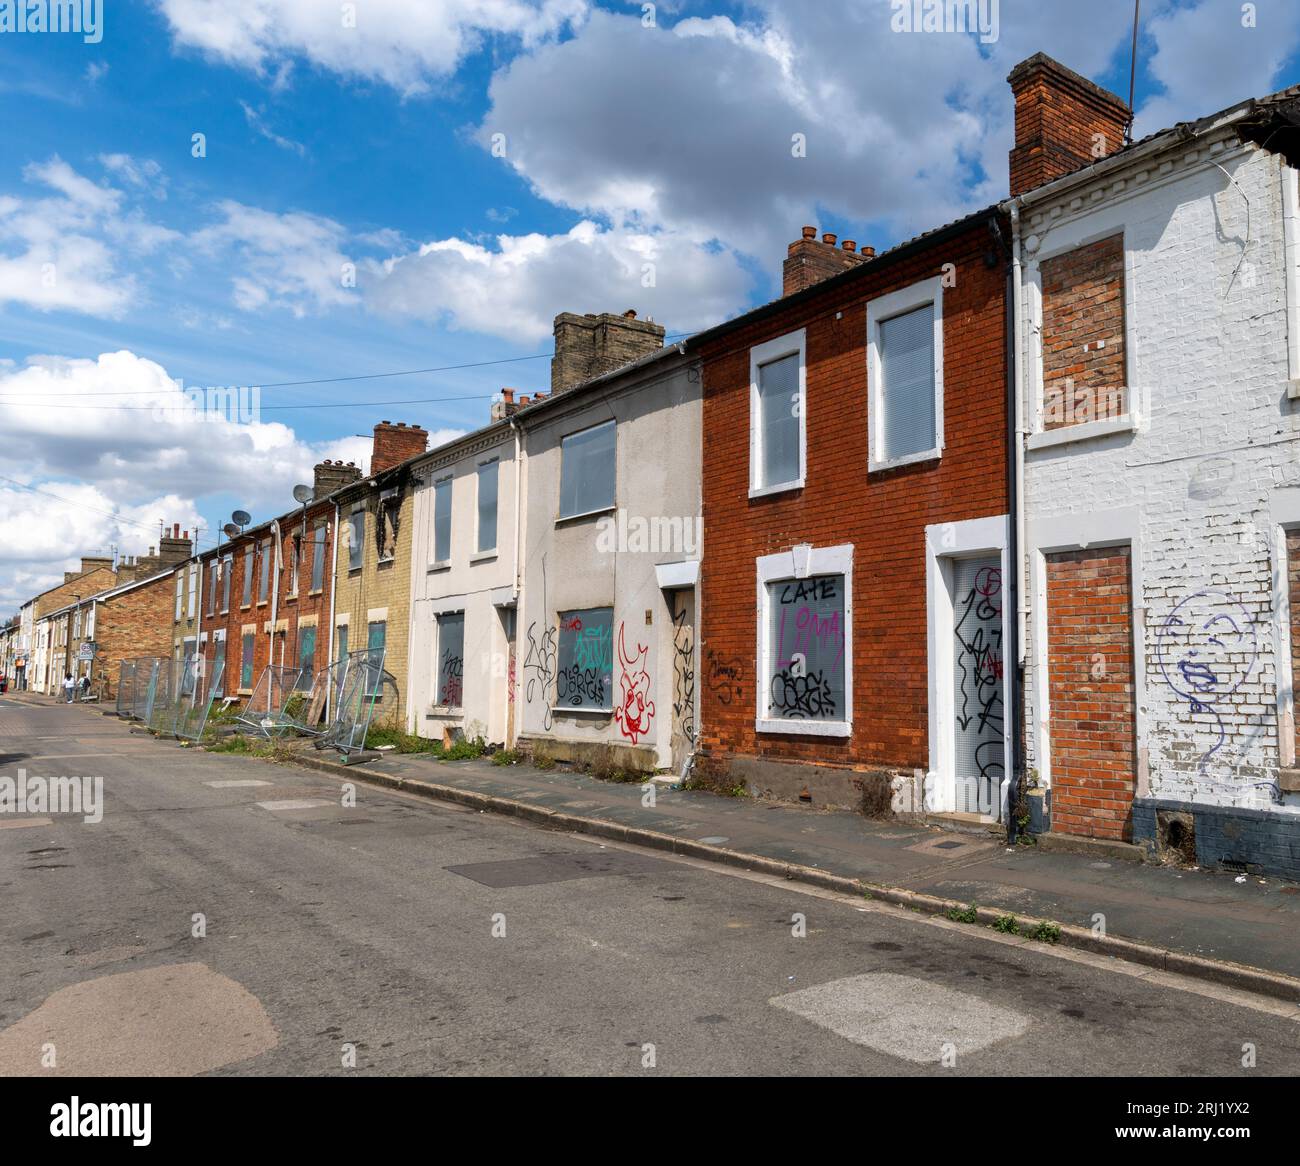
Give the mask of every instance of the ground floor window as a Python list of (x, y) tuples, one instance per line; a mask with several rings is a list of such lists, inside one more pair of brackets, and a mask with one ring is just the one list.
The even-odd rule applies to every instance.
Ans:
[(311, 689), (315, 672), (316, 626), (307, 626), (299, 629), (298, 666), (301, 671), (296, 687), (300, 689)]
[(612, 655), (613, 608), (598, 608), (559, 612), (557, 692), (557, 707), (611, 711), (613, 696)]
[(382, 693), (383, 664), (386, 642), (386, 621), (370, 621), (368, 625), (367, 647), (369, 654), (369, 661), (373, 668), (374, 682), (374, 688), (366, 695), (377, 696)]
[(241, 664), (240, 687), (245, 690), (251, 690), (253, 683), (254, 653), (254, 634), (250, 632), (243, 634), (241, 642)]
[(851, 546), (821, 549), (804, 546), (758, 560), (758, 657), (760, 662), (757, 698), (757, 728), (761, 731), (848, 736), (851, 725)]
[(450, 708), (460, 708), (463, 701), (464, 612), (441, 614), (437, 616), (437, 656), (438, 662), (436, 704)]

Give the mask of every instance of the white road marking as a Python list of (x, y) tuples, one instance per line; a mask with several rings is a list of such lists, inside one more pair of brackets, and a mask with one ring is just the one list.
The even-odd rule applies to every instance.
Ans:
[(947, 1052), (957, 1057), (968, 1055), (995, 1043), (1022, 1035), (1031, 1026), (1029, 1016), (991, 1003), (982, 998), (915, 977), (888, 973), (869, 973), (840, 979), (770, 999), (769, 1004), (800, 1016), (855, 1043), (918, 1064), (939, 1063)]
[(255, 803), (260, 807), (272, 812), (307, 809), (331, 806), (335, 803), (321, 800), (307, 799), (287, 799), (289, 800), (269, 801)]
[(35, 817), (33, 818), (23, 818), (7, 820), (0, 820), (0, 829), (7, 829), (53, 825), (52, 819), (48, 817)]
[(216, 789), (229, 788), (269, 786), (273, 783), (267, 781), (251, 779), (243, 779), (241, 780), (219, 780), (203, 782), (202, 784)]

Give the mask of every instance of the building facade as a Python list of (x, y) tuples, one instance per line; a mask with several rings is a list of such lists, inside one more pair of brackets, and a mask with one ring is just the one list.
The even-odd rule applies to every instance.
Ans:
[[(1295, 147), (1287, 123), (1269, 119), (1275, 102), (1252, 102), (1159, 134), (1064, 177), (1030, 167), (1012, 188), (1019, 249), (1021, 317), (1019, 336), (1027, 593), (1025, 735), (1030, 778), (1050, 795), (1052, 832), (1169, 848), (1203, 865), (1300, 875), (1300, 773), (1296, 770), (1293, 686), (1300, 642), (1294, 613), (1300, 609), (1300, 295), (1300, 211), (1295, 170), (1253, 141)], [(1122, 102), (1045, 58), (1034, 58), (1016, 71), (1018, 142), (1025, 90), (1048, 91), (1055, 106), (1086, 102), (1110, 111), (1112, 130), (1127, 116)], [(1046, 144), (1084, 153), (1086, 140), (1058, 124), (1046, 130)]]
[(1012, 738), (1004, 724), (1013, 681), (1002, 665), (1010, 609), (1002, 590), (1008, 567), (1006, 296), (1009, 236), (1002, 215), (993, 207), (876, 256), (808, 227), (788, 251), (783, 298), (694, 338), (703, 371), (703, 515), (706, 544), (700, 588), (700, 770), (723, 784), (818, 804), (957, 813), (993, 821), (1003, 815), (1004, 781), (1012, 768)]
[(499, 418), (492, 424), (435, 450), (413, 463), (410, 636), (407, 699), (408, 731), (438, 740), (455, 733), (501, 746), (514, 741), (515, 612), (518, 595), (517, 555), (520, 488), (517, 432), (507, 417), (514, 409), (513, 390), (506, 390), (505, 399), (493, 408)]
[(701, 395), (698, 369), (678, 345), (662, 350), (663, 328), (629, 314), (589, 317), (610, 337), (643, 352), (640, 358), (578, 384), (567, 383), (564, 328), (569, 316), (558, 317), (551, 395), (521, 403), (513, 420), (522, 429), (524, 501), (515, 699), (520, 743), (535, 754), (631, 772), (683, 771), (693, 753), (697, 734), (696, 589), (702, 545), (700, 514)]

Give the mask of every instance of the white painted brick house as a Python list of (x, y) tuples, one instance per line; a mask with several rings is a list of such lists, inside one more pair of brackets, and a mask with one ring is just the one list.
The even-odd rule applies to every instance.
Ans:
[(1018, 392), (1023, 443), (1025, 728), (1027, 773), (1051, 793), (1053, 831), (1182, 848), (1202, 864), (1300, 874), (1300, 784), (1296, 780), (1293, 679), (1292, 585), (1300, 532), (1300, 246), (1296, 175), (1279, 151), (1292, 145), (1289, 132), (1276, 133), (1268, 151), (1250, 142), (1283, 102), (1253, 102), (1153, 136), (1072, 174), (1015, 194), (1010, 204), (1019, 263)]

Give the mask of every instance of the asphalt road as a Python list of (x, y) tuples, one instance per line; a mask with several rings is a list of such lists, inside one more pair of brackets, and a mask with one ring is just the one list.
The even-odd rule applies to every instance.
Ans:
[[(138, 735), (91, 709), (33, 705), (0, 698), (0, 775), (103, 775), (103, 819), (0, 815), (0, 1076), (52, 1073), (736, 1075), (1300, 1075), (1300, 1022), (1205, 985), (1193, 991), (1122, 965), (999, 940), (982, 931), (555, 832), (358, 785), (355, 806), (344, 805), (337, 779), (252, 759), (194, 752)], [(1255, 1068), (1241, 1066), (1247, 1045), (1254, 1046)]]

